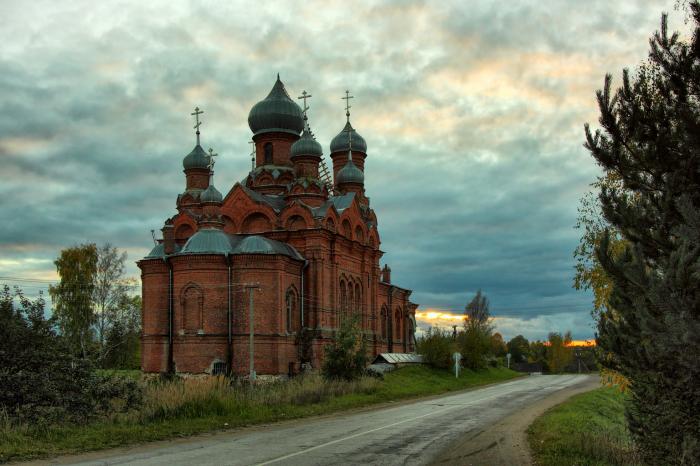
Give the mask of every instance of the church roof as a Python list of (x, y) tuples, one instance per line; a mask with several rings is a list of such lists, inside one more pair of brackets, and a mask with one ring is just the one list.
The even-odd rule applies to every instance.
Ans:
[(234, 249), (232, 254), (281, 254), (300, 260), (304, 260), (304, 258), (291, 246), (285, 243), (274, 240), (262, 236), (255, 235), (246, 237), (240, 241)]
[(365, 153), (367, 152), (367, 145), (365, 139), (361, 136), (357, 132), (348, 121), (343, 129), (332, 140), (330, 146), (330, 152), (332, 153), (344, 151), (349, 151), (348, 131), (352, 132), (350, 137), (352, 144), (352, 150), (355, 151)]
[(249, 114), (248, 119), (249, 126), (255, 135), (267, 132), (284, 132), (299, 135), (302, 131), (304, 127), (304, 122), (301, 108), (291, 99), (286, 90), (278, 75), (275, 84), (267, 97), (253, 106)]
[(198, 231), (192, 236), (188, 240), (180, 252), (180, 254), (230, 254), (238, 240), (238, 238), (228, 234), (217, 228), (203, 228)]
[[(164, 248), (164, 244), (159, 242), (145, 257), (145, 259), (161, 258), (165, 257)], [(181, 248), (179, 244), (175, 244), (175, 253), (179, 252)]]
[(313, 210), (315, 217), (324, 217), (328, 209), (332, 206), (334, 206), (337, 212), (340, 213), (351, 205), (355, 194), (353, 191), (348, 193), (329, 197), (325, 203), (318, 207)]
[[(303, 256), (289, 244), (257, 235), (247, 236), (228, 234), (217, 228), (202, 228), (189, 238), (185, 245), (174, 254), (181, 255), (207, 254), (234, 255), (252, 254), (279, 255), (284, 255), (297, 260), (304, 260)], [(163, 245), (159, 243), (146, 258), (164, 258)]]
[(352, 160), (348, 160), (346, 164), (342, 169), (338, 171), (336, 178), (336, 184), (340, 185), (346, 183), (351, 183), (364, 184), (364, 173), (354, 164)]
[(269, 206), (276, 212), (280, 212), (286, 206), (286, 202), (284, 196), (278, 195), (270, 195), (262, 194), (247, 187), (241, 184), (241, 188), (246, 192), (246, 194), (250, 197), (257, 202), (265, 203)]
[(198, 168), (202, 169), (209, 168), (209, 156), (198, 143), (194, 148), (183, 160), (183, 166), (185, 170), (189, 169)]

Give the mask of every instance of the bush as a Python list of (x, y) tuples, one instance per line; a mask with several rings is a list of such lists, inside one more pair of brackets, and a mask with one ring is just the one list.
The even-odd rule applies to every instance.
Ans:
[(417, 343), (417, 350), (423, 357), (425, 363), (436, 368), (449, 369), (453, 364), (452, 354), (455, 352), (456, 345), (451, 335), (447, 332), (436, 327), (428, 329), (424, 337), (420, 338)]
[(489, 329), (478, 325), (474, 325), (469, 322), (465, 327), (464, 332), (460, 334), (459, 343), (463, 359), (462, 364), (467, 368), (474, 370), (480, 370), (486, 368), (489, 364), (489, 360), (492, 356), (491, 351), (491, 337)]
[(358, 322), (358, 318), (354, 317), (343, 320), (339, 329), (333, 342), (325, 347), (325, 357), (322, 368), (322, 372), (325, 378), (330, 379), (342, 379), (350, 381), (361, 377), (365, 372), (366, 367), (368, 363), (366, 344)]
[[(91, 362), (72, 355), (65, 340), (55, 332), (53, 320), (44, 318), (45, 303), (41, 295), (34, 301), (29, 299), (17, 288), (12, 293), (6, 284), (0, 293), (0, 397), (0, 411), (4, 411), (8, 419), (14, 423), (48, 424), (62, 422), (83, 422), (97, 416), (128, 410), (139, 405), (142, 391), (136, 382), (97, 374)], [(15, 297), (20, 305), (15, 307)]]

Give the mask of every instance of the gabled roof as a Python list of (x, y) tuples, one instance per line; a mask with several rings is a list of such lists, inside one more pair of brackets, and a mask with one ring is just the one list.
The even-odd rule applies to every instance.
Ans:
[(373, 362), (373, 364), (381, 363), (398, 364), (419, 363), (423, 363), (423, 356), (419, 354), (411, 353), (379, 353)]
[(247, 187), (242, 184), (241, 183), (241, 187), (247, 195), (255, 201), (266, 204), (274, 210), (274, 211), (279, 213), (286, 206), (286, 202), (284, 196), (278, 195), (268, 195), (262, 194)]
[(325, 203), (318, 207), (312, 210), (315, 217), (324, 217), (326, 213), (331, 206), (334, 206), (336, 210), (339, 214), (344, 210), (350, 207), (355, 196), (355, 192), (351, 192), (341, 195), (331, 196)]

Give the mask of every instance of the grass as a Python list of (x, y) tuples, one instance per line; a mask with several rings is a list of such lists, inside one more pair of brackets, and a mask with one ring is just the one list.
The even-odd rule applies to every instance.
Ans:
[(624, 413), (625, 395), (616, 388), (602, 388), (577, 395), (548, 411), (534, 422), (528, 430), (528, 438), (536, 463), (543, 466), (574, 465), (585, 466), (622, 465), (636, 465), (640, 463), (635, 452), (625, 425)]
[(127, 445), (243, 426), (328, 413), (379, 403), (442, 393), (507, 380), (522, 375), (504, 368), (493, 368), (479, 372), (463, 371), (458, 379), (448, 372), (423, 366), (410, 366), (388, 373), (383, 380), (367, 378), (352, 382), (326, 381), (315, 375), (299, 377), (290, 381), (256, 386), (231, 386), (225, 378), (188, 379), (166, 382), (151, 382), (144, 387), (144, 404), (138, 411), (85, 425), (15, 426), (0, 415), (0, 461), (23, 460)]

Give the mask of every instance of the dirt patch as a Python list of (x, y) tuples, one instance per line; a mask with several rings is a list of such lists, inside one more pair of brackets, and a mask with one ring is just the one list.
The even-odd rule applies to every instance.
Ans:
[(548, 409), (565, 401), (573, 395), (591, 390), (600, 386), (600, 379), (596, 376), (591, 376), (582, 382), (558, 391), (549, 396), (530, 405), (502, 419), (492, 426), (477, 432), (471, 432), (456, 441), (437, 458), (432, 464), (453, 466), (482, 465), (524, 466), (533, 464), (531, 455), (527, 440), (526, 431), (531, 423)]

